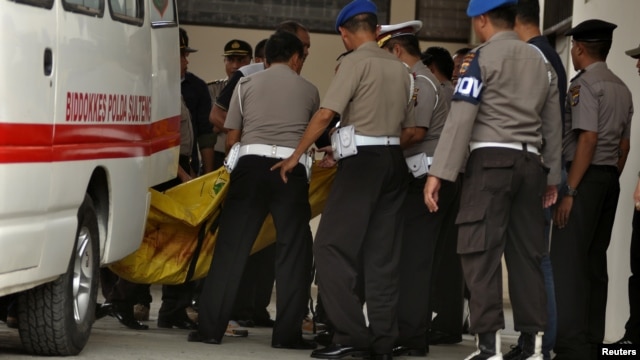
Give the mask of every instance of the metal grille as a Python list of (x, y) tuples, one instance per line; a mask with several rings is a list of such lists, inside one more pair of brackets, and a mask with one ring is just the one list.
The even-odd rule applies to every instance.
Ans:
[(418, 37), (423, 40), (436, 41), (444, 41), (468, 43), (470, 39), (471, 29), (471, 20), (466, 14), (466, 9), (468, 4), (468, 0), (420, 0), (416, 2), (416, 18), (423, 21), (423, 27), (418, 34)]
[[(177, 2), (180, 22), (186, 24), (210, 25), (215, 26), (272, 29), (279, 23), (286, 20), (298, 21), (313, 32), (326, 32), (335, 33), (335, 20), (339, 12), (350, 0), (181, 0)], [(378, 10), (378, 18), (380, 23), (388, 23), (389, 17), (390, 0), (375, 0)]]

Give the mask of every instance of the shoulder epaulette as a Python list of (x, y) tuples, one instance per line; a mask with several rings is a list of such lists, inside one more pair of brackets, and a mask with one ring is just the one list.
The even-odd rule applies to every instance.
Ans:
[(207, 83), (207, 85), (212, 85), (224, 83), (224, 82), (228, 80), (226, 79), (217, 79), (219, 80), (215, 80), (211, 82)]
[(577, 74), (572, 78), (571, 77), (570, 82), (572, 82), (577, 79), (585, 72), (586, 72), (586, 69), (582, 69), (580, 70), (579, 70)]

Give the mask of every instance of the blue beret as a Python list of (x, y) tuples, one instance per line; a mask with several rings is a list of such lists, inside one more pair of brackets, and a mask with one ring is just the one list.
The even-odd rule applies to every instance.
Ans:
[(469, 17), (473, 17), (481, 15), (486, 13), (501, 6), (509, 4), (517, 4), (517, 0), (470, 0), (467, 10), (467, 14)]
[(575, 41), (590, 42), (612, 41), (612, 34), (617, 25), (612, 23), (597, 19), (590, 19), (582, 22), (573, 28), (565, 32), (565, 36), (572, 36)]
[(354, 0), (343, 8), (337, 16), (335, 29), (339, 34), (339, 27), (352, 17), (359, 14), (367, 13), (371, 13), (377, 16), (377, 9), (376, 4), (369, 0)]

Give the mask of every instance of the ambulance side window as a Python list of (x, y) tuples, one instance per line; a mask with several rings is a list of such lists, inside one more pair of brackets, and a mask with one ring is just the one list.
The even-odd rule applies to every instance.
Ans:
[(63, 0), (62, 4), (64, 9), (68, 11), (73, 12), (80, 13), (92, 16), (102, 17), (104, 13), (104, 0)]
[(14, 2), (39, 7), (47, 9), (51, 9), (53, 6), (54, 0), (17, 0)]
[(108, 0), (111, 11), (112, 18), (115, 20), (135, 25), (142, 26), (144, 19), (144, 5), (143, 0)]

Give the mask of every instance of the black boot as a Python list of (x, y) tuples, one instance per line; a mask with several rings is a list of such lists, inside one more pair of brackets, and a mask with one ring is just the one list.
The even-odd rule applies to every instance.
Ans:
[(541, 351), (542, 343), (542, 333), (541, 332), (537, 333), (523, 333), (521, 334), (523, 341), (522, 347), (522, 351), (519, 357), (513, 359), (516, 360), (541, 360), (543, 359)]
[(468, 356), (465, 360), (502, 360), (501, 345), (500, 333), (499, 332), (484, 333), (476, 335), (476, 340), (477, 350), (473, 353)]

